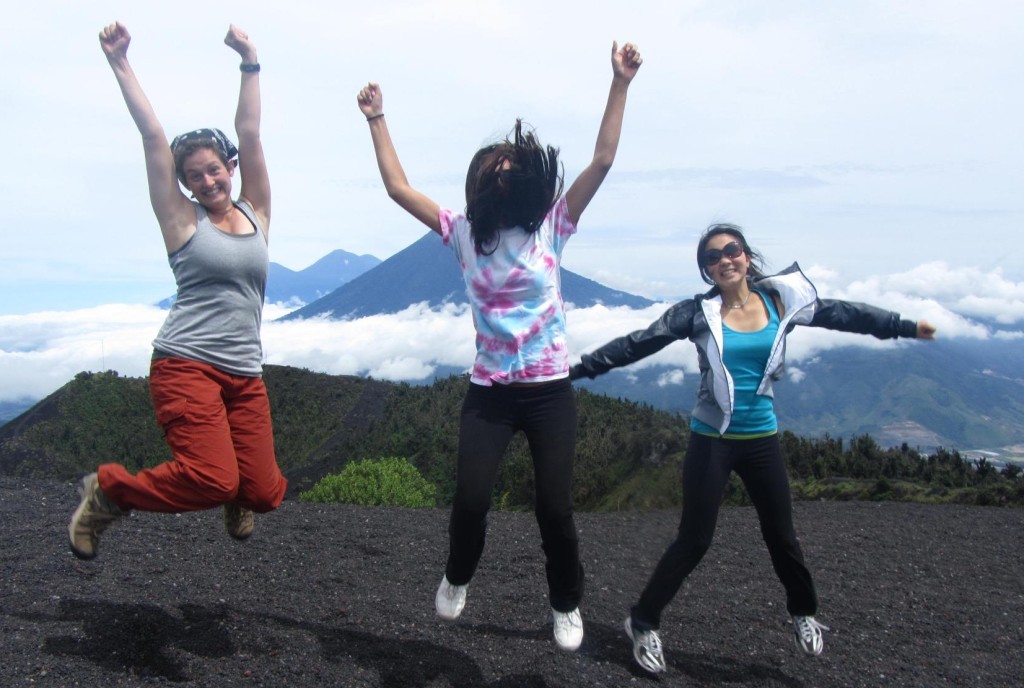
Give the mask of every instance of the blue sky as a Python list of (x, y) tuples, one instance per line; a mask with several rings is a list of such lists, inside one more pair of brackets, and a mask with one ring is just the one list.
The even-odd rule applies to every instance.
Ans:
[[(1024, 228), (1024, 138), (1021, 134), (1024, 4), (1008, 0), (805, 2), (714, 1), (515, 3), (464, 0), (360, 3), (274, 2), (83, 3), (39, 1), (4, 10), (9, 31), (0, 47), (3, 125), (0, 140), (7, 161), (0, 169), (0, 397), (11, 396), (36, 365), (63, 383), (55, 361), (68, 360), (73, 370), (108, 366), (124, 324), (145, 321), (130, 359), (142, 361), (161, 315), (138, 315), (174, 289), (148, 200), (140, 141), (96, 40), (102, 26), (119, 18), (134, 36), (128, 55), (169, 136), (202, 125), (231, 130), (237, 89), (237, 56), (221, 43), (230, 21), (248, 30), (259, 50), (264, 107), (263, 134), (274, 192), (272, 260), (298, 270), (336, 248), (386, 259), (425, 232), (386, 197), (378, 178), (366, 126), (355, 104), (355, 93), (368, 79), (381, 83), (388, 122), (411, 182), (445, 206), (460, 208), (465, 167), (477, 147), (507, 132), (517, 115), (535, 125), (543, 141), (559, 146), (569, 182), (590, 157), (609, 82), (611, 40), (638, 42), (646, 62), (631, 87), (617, 163), (565, 251), (564, 266), (613, 287), (667, 301), (700, 290), (693, 259), (696, 236), (711, 221), (738, 222), (776, 269), (798, 260), (831, 295), (853, 294), (973, 332), (969, 317), (999, 318), (1009, 333), (1024, 323), (1024, 260), (1016, 246)], [(388, 361), (350, 361), (364, 370), (412, 370), (426, 360), (396, 351)], [(87, 341), (103, 342), (96, 366), (75, 357)], [(282, 362), (303, 365), (317, 358), (293, 351)], [(322, 369), (344, 370), (335, 351)], [(144, 374), (144, 364), (124, 362), (125, 372)]]

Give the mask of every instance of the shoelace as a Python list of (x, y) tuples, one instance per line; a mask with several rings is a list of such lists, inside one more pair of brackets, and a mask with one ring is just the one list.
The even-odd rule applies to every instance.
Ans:
[(807, 642), (811, 642), (814, 638), (816, 634), (823, 630), (830, 631), (830, 628), (820, 623), (813, 617), (794, 617), (794, 622), (797, 626), (800, 636)]
[(830, 631), (830, 628), (819, 622), (813, 617), (797, 617), (797, 623), (800, 628), (802, 634), (811, 633), (814, 629)]
[(458, 599), (461, 594), (460, 590), (461, 586), (457, 586), (449, 583), (446, 587), (444, 593), (446, 598), (450, 601), (454, 601)]
[(569, 613), (560, 613), (555, 615), (555, 624), (561, 627), (569, 628), (574, 627), (582, 627), (581, 617), (578, 613), (572, 612)]
[(573, 629), (583, 629), (583, 617), (577, 612), (571, 611), (567, 614), (559, 612), (555, 614), (555, 631), (570, 631)]

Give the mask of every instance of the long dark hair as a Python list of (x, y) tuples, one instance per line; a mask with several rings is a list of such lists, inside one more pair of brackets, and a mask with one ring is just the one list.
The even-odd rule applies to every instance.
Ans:
[(466, 179), (466, 214), (476, 249), (479, 253), (490, 254), (497, 248), (500, 229), (519, 226), (531, 233), (537, 231), (554, 202), (562, 194), (563, 180), (558, 160), (558, 149), (541, 144), (532, 130), (523, 132), (522, 119), (517, 119), (512, 133), (503, 141), (483, 147), (474, 156), (470, 163)]
[(708, 242), (712, 237), (723, 234), (727, 234), (733, 237), (742, 247), (744, 252), (750, 260), (750, 265), (748, 269), (748, 275), (755, 277), (763, 277), (764, 260), (761, 254), (751, 248), (739, 226), (727, 223), (719, 223), (708, 226), (698, 242), (696, 255), (698, 267), (703, 280), (708, 284), (715, 285), (714, 281), (710, 276), (704, 263), (704, 256)]

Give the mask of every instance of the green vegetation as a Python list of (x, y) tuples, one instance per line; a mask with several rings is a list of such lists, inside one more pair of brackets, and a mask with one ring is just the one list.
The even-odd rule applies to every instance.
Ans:
[[(19, 418), (3, 426), (0, 436), (0, 468), (6, 473), (28, 477), (72, 477), (94, 469), (99, 463), (118, 462), (133, 471), (169, 460), (171, 455), (154, 420), (147, 379), (123, 378), (113, 371), (102, 373), (79, 373), (72, 381)], [(15, 463), (10, 459), (27, 458)]]
[(844, 446), (843, 440), (826, 437), (819, 440), (807, 440), (785, 431), (780, 437), (788, 465), (795, 499), (811, 499), (911, 501), (926, 503), (950, 503), (1009, 506), (1024, 506), (1024, 482), (1019, 466), (1009, 465), (1000, 471), (984, 458), (973, 461), (966, 460), (957, 452), (941, 448), (926, 456), (905, 444), (898, 448), (882, 449), (870, 435), (855, 436)]
[[(365, 378), (327, 375), (294, 368), (267, 366), (264, 375), (270, 397), (278, 460), (287, 477), (292, 495), (311, 490), (326, 476), (337, 476), (366, 458), (402, 457), (433, 490), (432, 503), (450, 505), (454, 490), (459, 418), (469, 379), (454, 375), (427, 386), (388, 383)], [(71, 479), (107, 461), (122, 462), (133, 472), (171, 458), (153, 416), (146, 380), (109, 373), (82, 373), (47, 399), (0, 428), (0, 473), (39, 478)], [(842, 439), (806, 439), (785, 431), (780, 437), (796, 499), (910, 500), (928, 502), (1024, 506), (1024, 477), (1019, 466), (996, 467), (986, 460), (968, 461), (956, 451), (941, 449), (926, 455), (906, 445), (885, 450), (868, 434)], [(680, 473), (689, 437), (686, 418), (647, 405), (579, 390), (577, 394), (579, 417), (573, 491), (575, 507), (582, 512), (679, 507), (681, 499)], [(526, 440), (517, 433), (500, 468), (492, 500), (497, 509), (532, 509), (535, 491), (533, 468)], [(734, 477), (722, 497), (729, 505), (750, 503), (741, 482)]]
[(325, 476), (310, 490), (300, 494), (300, 501), (320, 503), (339, 503), (368, 506), (394, 506), (410, 508), (425, 508), (436, 506), (436, 488), (422, 477), (414, 465), (402, 458), (390, 457), (376, 460), (370, 459), (349, 463), (339, 474)]

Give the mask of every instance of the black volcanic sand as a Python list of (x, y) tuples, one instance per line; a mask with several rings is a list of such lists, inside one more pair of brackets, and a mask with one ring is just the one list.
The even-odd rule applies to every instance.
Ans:
[(665, 614), (662, 631), (669, 671), (654, 679), (635, 666), (621, 625), (628, 609), (676, 527), (676, 513), (579, 514), (578, 521), (589, 585), (582, 609), (587, 634), (579, 653), (563, 653), (554, 645), (536, 525), (529, 513), (493, 513), (487, 547), (461, 619), (451, 624), (434, 617), (433, 596), (443, 571), (447, 511), (356, 508), (285, 502), (277, 512), (258, 517), (256, 534), (245, 544), (225, 535), (218, 510), (188, 515), (134, 514), (104, 535), (98, 559), (81, 563), (66, 550), (66, 521), (78, 500), (71, 484), (0, 478), (3, 583), (0, 589), (0, 686), (415, 686), (419, 687), (688, 686), (1019, 686), (1024, 675), (1024, 510), (883, 503), (797, 503), (794, 514), (823, 605), (819, 619), (831, 627), (823, 657), (809, 659), (795, 650), (780, 585), (771, 570), (752, 508), (723, 508), (713, 548)]

